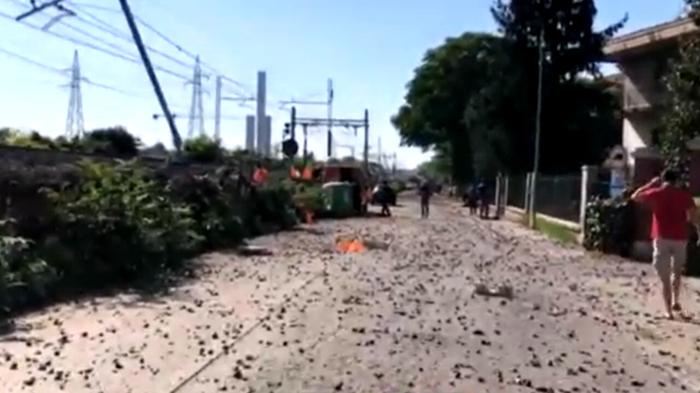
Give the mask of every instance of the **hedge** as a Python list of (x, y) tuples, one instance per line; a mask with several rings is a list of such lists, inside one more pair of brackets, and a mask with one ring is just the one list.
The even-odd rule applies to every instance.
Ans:
[[(21, 182), (23, 191), (34, 198), (37, 205), (46, 204), (43, 209), (31, 209), (20, 213), (8, 208), (19, 220), (5, 220), (0, 227), (0, 309), (7, 315), (33, 305), (38, 305), (58, 295), (144, 284), (150, 286), (180, 270), (191, 257), (208, 250), (235, 246), (246, 238), (273, 230), (289, 228), (297, 224), (292, 194), (284, 186), (274, 186), (257, 189), (250, 186), (244, 178), (225, 168), (209, 174), (185, 174), (168, 178), (160, 177), (134, 162), (125, 162), (114, 165), (84, 161), (68, 172), (65, 178), (48, 183), (49, 187), (32, 186), (32, 170)], [(42, 217), (31, 217), (34, 210)], [(42, 173), (36, 180), (44, 181)]]

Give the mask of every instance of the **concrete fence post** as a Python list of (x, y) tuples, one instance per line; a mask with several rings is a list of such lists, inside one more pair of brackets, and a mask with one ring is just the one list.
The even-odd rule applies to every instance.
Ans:
[(532, 177), (532, 173), (527, 173), (526, 178), (525, 193), (524, 210), (526, 214), (526, 216), (529, 215), (530, 211), (532, 207), (530, 204), (531, 200), (530, 196), (531, 190)]
[(508, 206), (509, 198), (509, 176), (507, 175), (505, 176), (504, 177), (503, 196), (502, 207), (502, 214), (505, 214), (506, 207)]
[(495, 214), (496, 218), (499, 218), (500, 214), (501, 194), (501, 175), (500, 173), (496, 175), (495, 194)]
[(579, 223), (581, 228), (581, 232), (582, 238), (585, 238), (586, 218), (586, 208), (590, 198), (590, 193), (591, 185), (595, 176), (595, 168), (585, 165), (582, 168), (581, 179), (580, 210)]

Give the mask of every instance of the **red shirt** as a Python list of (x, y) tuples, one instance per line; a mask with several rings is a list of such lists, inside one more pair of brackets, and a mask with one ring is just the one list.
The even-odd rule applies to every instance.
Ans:
[(683, 240), (688, 240), (688, 210), (696, 206), (690, 193), (678, 188), (670, 186), (662, 186), (647, 190), (640, 195), (640, 199), (651, 208), (653, 215), (651, 234), (652, 239)]
[(262, 185), (267, 182), (268, 176), (269, 175), (268, 171), (264, 168), (257, 168), (253, 174), (253, 182), (258, 185)]

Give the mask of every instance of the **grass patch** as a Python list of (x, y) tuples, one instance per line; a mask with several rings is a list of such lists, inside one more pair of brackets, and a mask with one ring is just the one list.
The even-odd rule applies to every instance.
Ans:
[(553, 239), (559, 241), (563, 243), (577, 243), (577, 236), (575, 232), (561, 225), (542, 219), (537, 219), (536, 224), (536, 229)]

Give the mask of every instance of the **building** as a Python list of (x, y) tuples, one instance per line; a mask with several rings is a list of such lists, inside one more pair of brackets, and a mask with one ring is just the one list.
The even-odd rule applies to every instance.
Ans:
[(669, 61), (678, 51), (680, 41), (683, 37), (695, 32), (698, 28), (690, 18), (681, 18), (676, 20), (657, 25), (617, 37), (609, 41), (603, 49), (608, 60), (617, 64), (623, 77), (623, 107), (624, 117), (622, 129), (624, 146), (628, 154), (628, 162), (634, 173), (633, 182), (637, 183), (659, 169), (660, 155), (656, 148), (666, 94), (663, 83), (663, 78), (668, 68)]
[[(658, 149), (658, 137), (661, 130), (663, 113), (667, 110), (667, 93), (663, 81), (671, 60), (678, 52), (682, 38), (695, 33), (698, 29), (693, 20), (684, 17), (611, 39), (604, 47), (604, 53), (609, 61), (616, 63), (622, 75), (623, 95), (623, 114), (622, 139), (627, 158), (627, 163), (632, 172), (631, 185), (638, 186), (657, 175), (663, 167), (663, 159)], [(651, 224), (651, 214), (646, 208), (635, 209), (636, 222), (632, 255), (641, 259), (650, 259), (652, 252), (652, 247), (649, 235), (649, 228)], [(700, 195), (700, 146), (698, 140), (690, 142), (688, 147), (692, 150), (690, 168), (690, 189), (696, 195)]]

